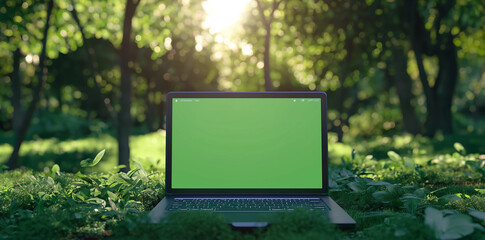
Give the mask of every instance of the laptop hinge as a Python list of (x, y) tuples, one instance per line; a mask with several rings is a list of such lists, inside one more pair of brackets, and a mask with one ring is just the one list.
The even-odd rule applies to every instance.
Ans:
[(181, 196), (211, 196), (224, 197), (231, 196), (252, 197), (262, 197), (260, 196), (269, 197), (274, 197), (279, 196), (277, 197), (285, 196), (292, 197), (299, 196), (303, 197), (308, 196), (328, 196), (328, 193), (213, 193), (207, 192), (209, 193), (166, 193), (166, 196), (170, 197)]

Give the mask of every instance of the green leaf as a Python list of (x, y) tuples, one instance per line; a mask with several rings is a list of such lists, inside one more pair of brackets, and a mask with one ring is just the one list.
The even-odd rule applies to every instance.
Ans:
[(129, 171), (127, 174), (128, 177), (133, 178), (134, 174), (139, 171), (141, 170), (137, 168), (134, 169)]
[(101, 191), (97, 188), (91, 188), (90, 190), (90, 194), (95, 197), (97, 197), (101, 195)]
[(94, 166), (95, 165), (98, 164), (103, 157), (105, 152), (105, 149), (104, 149), (98, 153), (93, 161)]
[(475, 189), (475, 191), (479, 192), (481, 194), (485, 194), (485, 189), (477, 189), (479, 188)]
[(368, 183), (367, 184), (367, 185), (380, 186), (390, 185), (390, 183), (383, 181), (373, 181)]
[(47, 183), (52, 186), (55, 185), (55, 180), (54, 182), (53, 178), (49, 177), (47, 177)]
[(51, 168), (51, 172), (54, 173), (59, 173), (60, 172), (60, 168), (58, 164), (53, 164), (55, 165)]
[(40, 191), (42, 192), (38, 192), (37, 194), (40, 199), (44, 198), (42, 197), (47, 193)]
[(106, 205), (106, 201), (100, 198), (91, 198), (85, 201), (92, 204), (98, 204), (102, 206), (103, 207), (107, 206)]
[(402, 158), (401, 157), (400, 155), (393, 151), (388, 151), (387, 154), (392, 161), (400, 162)]
[(442, 229), (441, 228), (442, 232), (439, 238), (442, 239), (456, 239), (461, 238), (470, 234), (474, 232), (475, 226), (477, 225), (472, 222), (470, 217), (462, 214), (456, 214), (452, 215), (449, 215), (444, 218), (444, 223), (443, 225), (447, 227), (444, 229)]
[(73, 197), (75, 197), (80, 200), (83, 201), (85, 201), (85, 197), (81, 194), (77, 193), (73, 193)]
[(401, 195), (403, 191), (401, 187), (399, 186), (394, 185), (392, 184), (388, 184), (390, 185), (385, 185), (385, 186), (390, 194), (397, 196)]
[(421, 187), (420, 189), (416, 189), (413, 194), (422, 199), (424, 199), (425, 195), (425, 193), (423, 189)]
[(456, 239), (461, 238), (470, 234), (474, 232), (474, 229), (478, 229), (483, 230), (483, 227), (481, 225), (473, 223), (470, 216), (462, 214), (453, 214), (445, 215), (444, 212), (446, 211), (440, 211), (430, 207), (425, 209), (425, 224), (435, 231), (435, 237), (438, 239)]
[(453, 145), (456, 151), (463, 154), (467, 154), (466, 153), (464, 146), (461, 143), (457, 142), (455, 142), (454, 145)]
[(470, 211), (469, 214), (474, 217), (483, 221), (485, 220), (485, 212), (480, 211), (476, 210), (472, 210), (474, 211)]
[(92, 179), (86, 176), (84, 176), (80, 178), (87, 182), (91, 184), (95, 183), (94, 182)]
[(133, 165), (137, 168), (135, 169), (139, 169), (140, 170), (135, 173), (145, 182), (148, 182), (148, 175), (142, 165), (138, 161), (134, 160), (133, 161), (132, 160), (133, 164)]
[(123, 180), (132, 185), (135, 184), (135, 180), (134, 182), (133, 179), (130, 178), (126, 173), (120, 172), (119, 175)]
[(92, 167), (98, 164), (104, 155), (105, 151), (105, 149), (104, 149), (98, 153), (94, 159), (94, 160), (89, 159), (83, 160), (80, 163), (81, 167)]
[(462, 199), (458, 196), (454, 194), (446, 194), (448, 195), (441, 196), (439, 199), (439, 201), (443, 203), (447, 203), (453, 201), (459, 200)]
[(89, 159), (82, 160), (80, 163), (81, 167), (90, 167), (90, 165), (92, 162), (92, 160), (88, 158)]
[(399, 215), (403, 213), (393, 212), (387, 212), (376, 211), (372, 212), (364, 213), (364, 215), (359, 217), (361, 219), (371, 218), (380, 217), (389, 217)]
[(84, 187), (88, 186), (88, 185), (82, 182), (72, 182), (71, 184), (75, 186)]
[(117, 201), (118, 200), (118, 196), (110, 191), (107, 191), (108, 196), (114, 201)]
[(107, 216), (115, 216), (121, 214), (117, 211), (106, 211), (105, 213), (104, 211), (101, 215), (102, 217)]
[(424, 199), (420, 197), (415, 195), (416, 194), (406, 193), (401, 197), (402, 200), (413, 199)]
[(441, 235), (440, 234), (440, 230), (441, 232), (442, 226), (439, 224), (443, 224), (443, 216), (442, 212), (438, 210), (431, 207), (429, 207), (425, 209), (425, 224), (435, 231), (435, 236)]
[(364, 191), (361, 187), (359, 183), (355, 182), (351, 182), (346, 185), (355, 192), (358, 192), (359, 193)]
[(126, 167), (126, 165), (120, 165), (113, 167), (113, 172), (116, 172), (114, 173), (119, 172), (119, 170)]
[(374, 198), (380, 202), (384, 203), (388, 203), (392, 201), (394, 197), (393, 198), (392, 194), (386, 191), (377, 191), (372, 194)]
[(407, 199), (404, 203), (404, 206), (408, 213), (415, 214), (416, 211), (418, 206), (418, 202), (419, 200), (415, 198), (409, 198), (411, 199)]
[(74, 176), (81, 179), (83, 177), (85, 177), (85, 175), (83, 175), (79, 170)]
[(413, 169), (417, 166), (416, 165), (413, 159), (408, 157), (404, 157), (403, 160), (404, 158), (404, 165), (411, 169)]

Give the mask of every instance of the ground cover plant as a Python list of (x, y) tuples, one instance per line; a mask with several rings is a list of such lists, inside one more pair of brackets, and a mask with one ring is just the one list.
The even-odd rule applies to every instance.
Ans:
[[(163, 169), (134, 160), (130, 163), (133, 170), (127, 173), (118, 172), (119, 167), (99, 168), (110, 150), (102, 150), (79, 163), (78, 172), (66, 171), (57, 163), (41, 171), (24, 170), (4, 171), (0, 176), (0, 239), (131, 239), (136, 238), (147, 239), (323, 239), (403, 239), (411, 237), (419, 239), (483, 239), (485, 235), (485, 154), (468, 154), (461, 143), (451, 144), (452, 151), (447, 154), (430, 155), (417, 148), (410, 154), (398, 154), (400, 145), (394, 142), (407, 141), (405, 136), (389, 141), (387, 156), (380, 159), (354, 151), (340, 154), (340, 163), (333, 162), (330, 167), (330, 194), (357, 222), (356, 230), (342, 231), (327, 223), (326, 219), (315, 213), (301, 210), (282, 215), (279, 221), (266, 229), (242, 232), (232, 229), (217, 215), (202, 213), (175, 216), (166, 224), (150, 224), (146, 215), (164, 196)], [(349, 145), (335, 145), (332, 141), (330, 148), (347, 149)], [(333, 150), (336, 156), (339, 150)]]

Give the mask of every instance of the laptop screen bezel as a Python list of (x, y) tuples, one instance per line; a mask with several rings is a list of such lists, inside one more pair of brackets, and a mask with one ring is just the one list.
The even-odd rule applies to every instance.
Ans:
[[(327, 98), (325, 92), (168, 92), (166, 102), (166, 144), (165, 185), (166, 195), (222, 195), (277, 195), (328, 195), (328, 147), (327, 124)], [(219, 188), (213, 189), (200, 188), (192, 189), (185, 188), (179, 189), (172, 188), (172, 100), (175, 98), (321, 98), (321, 114), (322, 124), (321, 128), (322, 134), (322, 188), (302, 189), (303, 188), (293, 189), (265, 189), (261, 188), (249, 189), (243, 189), (239, 188), (235, 189), (223, 189)]]

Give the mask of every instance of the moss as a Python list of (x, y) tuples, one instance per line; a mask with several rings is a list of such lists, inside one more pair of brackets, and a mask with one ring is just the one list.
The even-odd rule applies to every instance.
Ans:
[(481, 195), (473, 195), (468, 198), (463, 198), (459, 200), (453, 201), (450, 202), (444, 205), (444, 208), (448, 208), (455, 209), (463, 213), (467, 213), (471, 210), (468, 208), (472, 208), (476, 210), (485, 212), (485, 196)]

